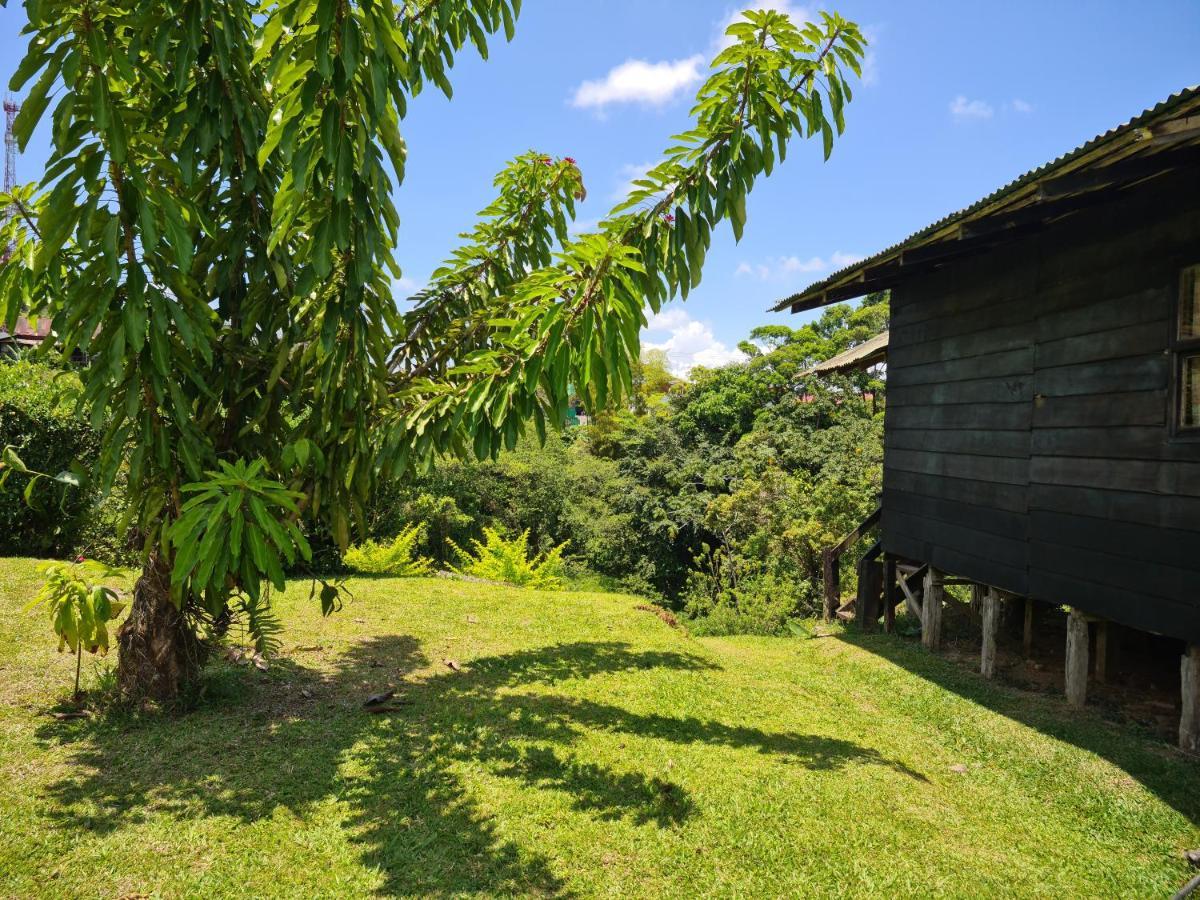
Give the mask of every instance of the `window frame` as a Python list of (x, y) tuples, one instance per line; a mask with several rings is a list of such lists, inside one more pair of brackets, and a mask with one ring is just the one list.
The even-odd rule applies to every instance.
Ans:
[(1173, 437), (1200, 440), (1200, 421), (1190, 425), (1185, 425), (1183, 408), (1186, 366), (1190, 359), (1200, 360), (1200, 330), (1192, 337), (1183, 337), (1183, 326), (1185, 310), (1184, 290), (1189, 281), (1189, 273), (1193, 286), (1200, 283), (1200, 261), (1180, 268), (1175, 295), (1170, 331), (1170, 341), (1169, 345), (1171, 369), (1170, 408), (1170, 432)]

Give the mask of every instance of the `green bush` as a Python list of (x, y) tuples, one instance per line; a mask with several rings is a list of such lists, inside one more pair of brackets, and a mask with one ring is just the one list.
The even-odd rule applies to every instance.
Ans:
[[(74, 375), (26, 360), (0, 361), (0, 447), (12, 446), (29, 468), (53, 474), (68, 469), (77, 462), (87, 467), (95, 458), (99, 444), (94, 430), (74, 413), (73, 395), (80, 388)], [(23, 496), (29, 477), (19, 472), (12, 472), (0, 494), (0, 556), (67, 556), (76, 550), (84, 524), (95, 499), (89, 491), (41, 482), (31, 494), (32, 506)]]
[(784, 635), (789, 633), (788, 623), (797, 616), (797, 598), (807, 594), (806, 586), (788, 577), (772, 573), (758, 573), (746, 576), (734, 587), (723, 586), (712, 592), (710, 578), (702, 572), (692, 572), (685, 596), (685, 611), (689, 619), (689, 630), (698, 635), (750, 634), (755, 635)]
[(534, 589), (555, 590), (563, 586), (564, 565), (562, 553), (566, 546), (565, 542), (531, 558), (529, 554), (529, 532), (525, 531), (509, 541), (493, 528), (484, 528), (484, 542), (473, 540), (474, 555), (455, 545), (454, 549), (462, 562), (454, 570), (460, 574)]
[(429, 574), (434, 566), (430, 559), (416, 555), (416, 549), (424, 541), (426, 528), (422, 523), (405, 527), (394, 539), (383, 543), (372, 540), (350, 547), (346, 552), (344, 560), (347, 566), (361, 574), (384, 575), (396, 577), (416, 577)]
[(132, 514), (125, 487), (123, 473), (107, 496), (102, 499), (93, 501), (81, 516), (75, 542), (78, 553), (114, 566), (138, 567), (142, 546), (140, 540), (131, 540), (130, 525)]

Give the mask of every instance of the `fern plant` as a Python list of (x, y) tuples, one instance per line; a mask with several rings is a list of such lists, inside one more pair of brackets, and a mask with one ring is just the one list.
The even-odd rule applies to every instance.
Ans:
[(562, 554), (568, 542), (564, 542), (542, 554), (530, 558), (528, 544), (528, 530), (508, 541), (496, 529), (484, 528), (484, 542), (473, 540), (473, 554), (450, 542), (461, 563), (452, 569), (460, 574), (540, 590), (554, 590), (563, 587), (564, 564)]
[(350, 547), (343, 558), (349, 567), (360, 573), (398, 577), (417, 577), (429, 574), (433, 568), (433, 562), (429, 558), (416, 555), (416, 548), (424, 541), (427, 527), (423, 523), (406, 526), (391, 542), (382, 543), (371, 540)]

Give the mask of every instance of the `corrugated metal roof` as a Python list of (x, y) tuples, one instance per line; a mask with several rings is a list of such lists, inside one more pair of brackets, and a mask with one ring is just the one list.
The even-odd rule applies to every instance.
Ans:
[(889, 332), (885, 331), (808, 369), (804, 374), (816, 374), (868, 367), (886, 357), (889, 338)]
[(940, 219), (903, 240), (867, 258), (842, 269), (777, 303), (770, 311), (779, 311), (798, 304), (811, 308), (835, 301), (811, 302), (824, 292), (843, 283), (898, 253), (932, 241), (934, 237), (983, 213), (1019, 200), (1023, 188), (1033, 189), (1036, 184), (1048, 178), (1083, 169), (1101, 161), (1108, 162), (1138, 152), (1122, 153), (1147, 136), (1138, 133), (1160, 121), (1176, 117), (1190, 108), (1200, 108), (1200, 85), (1183, 89), (1131, 119), (1093, 138), (1077, 148), (1024, 174), (972, 204)]

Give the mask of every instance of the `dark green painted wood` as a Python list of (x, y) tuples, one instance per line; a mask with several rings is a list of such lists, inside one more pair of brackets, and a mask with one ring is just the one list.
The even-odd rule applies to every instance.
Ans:
[(1115, 199), (988, 253), (949, 261), (939, 270), (911, 278), (893, 290), (888, 373), (882, 535), (885, 552), (932, 564), (953, 574), (1187, 640), (1200, 641), (1200, 442), (1172, 439), (1168, 429), (1169, 339), (1178, 274), (1182, 265), (1200, 262), (1200, 167), (1143, 182)]
[(885, 457), (884, 490), (893, 489), (972, 506), (987, 506), (999, 510), (1026, 514), (1028, 509), (1028, 490), (1026, 486), (1006, 484), (992, 481), (975, 481), (966, 479), (939, 477), (893, 469), (888, 466)]
[(1003, 430), (1028, 430), (1031, 424), (1031, 407), (1027, 404), (1009, 403), (1003, 404), (962, 403), (937, 405), (888, 407), (886, 411), (886, 426), (898, 428), (955, 429), (988, 427)]
[(1001, 456), (1028, 459), (1030, 452), (1031, 431), (1025, 430), (1013, 430), (1009, 431), (974, 429), (937, 430), (893, 428), (885, 433), (885, 444), (886, 448), (988, 456)]
[(1167, 392), (1162, 389), (1147, 391), (1121, 391), (1103, 394), (1037, 398), (1033, 409), (1033, 425), (1035, 429), (1048, 428), (1087, 427), (1117, 428), (1128, 426), (1159, 426), (1160, 433), (1166, 438)]
[[(1180, 567), (1198, 573), (1192, 577), (1200, 577), (1200, 536), (1194, 531), (1161, 527), (1147, 528), (1141, 523), (1091, 517), (1074, 512), (1059, 512), (1031, 509), (1028, 518), (1028, 534), (1033, 542), (1051, 542), (1090, 550), (1104, 555), (1108, 561), (1104, 568), (1124, 568), (1135, 572), (1161, 565)], [(885, 491), (885, 505), (890, 495)]]
[(887, 398), (889, 404), (900, 406), (938, 405), (956, 403), (1028, 403), (1032, 397), (1032, 374), (942, 383), (889, 386)]

